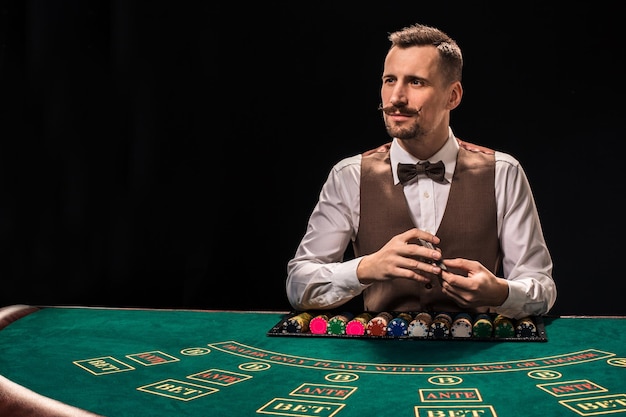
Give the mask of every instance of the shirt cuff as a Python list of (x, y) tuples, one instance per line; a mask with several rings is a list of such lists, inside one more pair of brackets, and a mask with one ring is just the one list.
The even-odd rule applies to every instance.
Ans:
[(532, 302), (530, 294), (525, 283), (520, 281), (513, 281), (507, 280), (509, 288), (509, 293), (507, 298), (503, 304), (494, 308), (495, 312), (509, 318), (518, 319), (528, 316), (538, 314), (535, 312), (540, 310), (544, 303), (538, 302)]
[(361, 256), (341, 263), (333, 272), (333, 279), (336, 285), (340, 285), (346, 293), (348, 293), (354, 296), (358, 295), (371, 284), (363, 284), (358, 280), (357, 273), (357, 268), (362, 258)]

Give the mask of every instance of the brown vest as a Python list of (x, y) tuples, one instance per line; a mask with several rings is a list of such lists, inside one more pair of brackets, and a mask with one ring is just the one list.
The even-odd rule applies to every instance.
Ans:
[[(457, 139), (460, 145), (456, 166), (443, 218), (436, 234), (441, 240), (440, 247), (445, 258), (460, 257), (480, 262), (494, 273), (498, 271), (501, 255), (497, 233), (495, 190), (495, 159), (493, 150), (467, 143)], [(360, 256), (377, 251), (394, 236), (414, 227), (403, 190), (403, 184), (394, 185), (389, 155), (390, 142), (378, 148), (362, 154), (361, 173), (360, 219), (358, 235), (353, 245), (355, 256)], [(405, 279), (397, 279), (373, 284), (363, 292), (365, 311), (459, 311), (460, 307), (442, 293), (437, 280), (433, 280), (432, 288), (426, 288), (424, 284)]]

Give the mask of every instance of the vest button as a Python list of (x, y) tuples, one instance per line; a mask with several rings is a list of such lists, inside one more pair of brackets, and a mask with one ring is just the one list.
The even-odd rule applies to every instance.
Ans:
[(431, 283), (427, 283), (426, 285), (425, 283), (425, 287), (426, 289), (430, 289), (432, 288), (432, 284)]

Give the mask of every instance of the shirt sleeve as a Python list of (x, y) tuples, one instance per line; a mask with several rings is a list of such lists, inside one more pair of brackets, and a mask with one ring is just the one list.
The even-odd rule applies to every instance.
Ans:
[(529, 315), (543, 315), (551, 309), (556, 299), (556, 286), (552, 276), (553, 265), (551, 256), (545, 241), (537, 209), (528, 179), (523, 169), (517, 160), (511, 156), (503, 153), (496, 153), (496, 196), (498, 208), (498, 224), (499, 236), (503, 253), (503, 274), (509, 285), (509, 295), (503, 304), (494, 310), (498, 313), (514, 319)]
[[(297, 310), (331, 309), (341, 306), (368, 288), (357, 280), (356, 270), (361, 258), (344, 260), (345, 250), (358, 233), (360, 189), (360, 168), (361, 156), (357, 155), (340, 161), (331, 170), (321, 190), (318, 201), (309, 219), (306, 230), (293, 258), (287, 264), (286, 294), (292, 307)], [(503, 277), (508, 280), (509, 294), (504, 303), (492, 310), (508, 317), (517, 318), (529, 315), (541, 315), (549, 311), (556, 299), (556, 287), (552, 277), (552, 260), (545, 241), (529, 182), (519, 162), (509, 155), (496, 152), (496, 195), (498, 210), (498, 232), (503, 253)]]
[(287, 263), (286, 293), (291, 306), (296, 310), (331, 309), (340, 306), (361, 293), (366, 286), (358, 281), (356, 271), (360, 258), (343, 261), (346, 249), (356, 235), (359, 220), (360, 176), (361, 155), (357, 155), (340, 161), (332, 168), (326, 181), (323, 185), (318, 200), (309, 219), (306, 230), (293, 258)]

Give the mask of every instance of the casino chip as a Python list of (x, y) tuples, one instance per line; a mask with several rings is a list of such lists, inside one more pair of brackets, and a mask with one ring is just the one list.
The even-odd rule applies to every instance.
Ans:
[(450, 334), (450, 327), (449, 323), (439, 320), (440, 321), (434, 320), (430, 327), (430, 332), (433, 338), (447, 338)]
[(367, 323), (371, 320), (372, 316), (369, 312), (363, 312), (355, 317), (347, 323), (346, 328), (346, 335), (354, 335), (361, 336), (365, 334)]
[(387, 335), (387, 329), (388, 323), (394, 318), (391, 314), (387, 312), (380, 312), (377, 316), (373, 317), (368, 323), (366, 327), (366, 333), (371, 336), (383, 336)]
[(433, 320), (441, 320), (446, 322), (449, 324), (453, 323), (452, 322), (452, 318), (451, 314), (443, 312), (439, 312), (441, 313), (436, 314)]
[(387, 335), (397, 337), (402, 336), (406, 336), (408, 333), (408, 329), (409, 321), (413, 318), (409, 314), (405, 313), (400, 313), (397, 317), (393, 318), (387, 325)]
[(450, 315), (446, 313), (440, 313), (435, 316), (430, 326), (430, 332), (433, 338), (447, 338), (450, 334), (451, 323), (452, 319)]
[(346, 334), (346, 324), (355, 316), (349, 312), (343, 312), (332, 317), (328, 320), (327, 333), (335, 335), (342, 335)]
[(488, 314), (481, 313), (476, 316), (473, 326), (472, 331), (474, 337), (479, 338), (485, 338), (492, 337), (493, 331), (493, 324), (491, 318)]
[(319, 315), (312, 318), (309, 324), (309, 329), (312, 334), (326, 334), (328, 325), (328, 315)]
[(468, 338), (472, 336), (473, 332), (471, 317), (468, 313), (460, 313), (459, 312), (452, 323), (450, 330), (452, 337), (459, 338)]
[(430, 325), (431, 321), (426, 321), (420, 318), (416, 318), (410, 322), (408, 328), (407, 332), (409, 336), (424, 338), (430, 336)]
[(519, 338), (532, 338), (537, 337), (537, 329), (536, 325), (531, 317), (525, 317), (518, 320), (516, 324), (515, 335)]
[(511, 338), (515, 336), (515, 328), (513, 324), (511, 319), (500, 314), (498, 314), (494, 319), (493, 323), (494, 327), (494, 337), (499, 338)]
[(415, 317), (409, 324), (408, 335), (415, 337), (420, 337), (422, 338), (430, 336), (430, 328), (433, 319), (431, 314), (427, 312), (419, 312)]
[(309, 325), (310, 321), (313, 317), (311, 313), (305, 312), (301, 313), (289, 318), (284, 322), (283, 327), (283, 333), (303, 333), (309, 331)]

